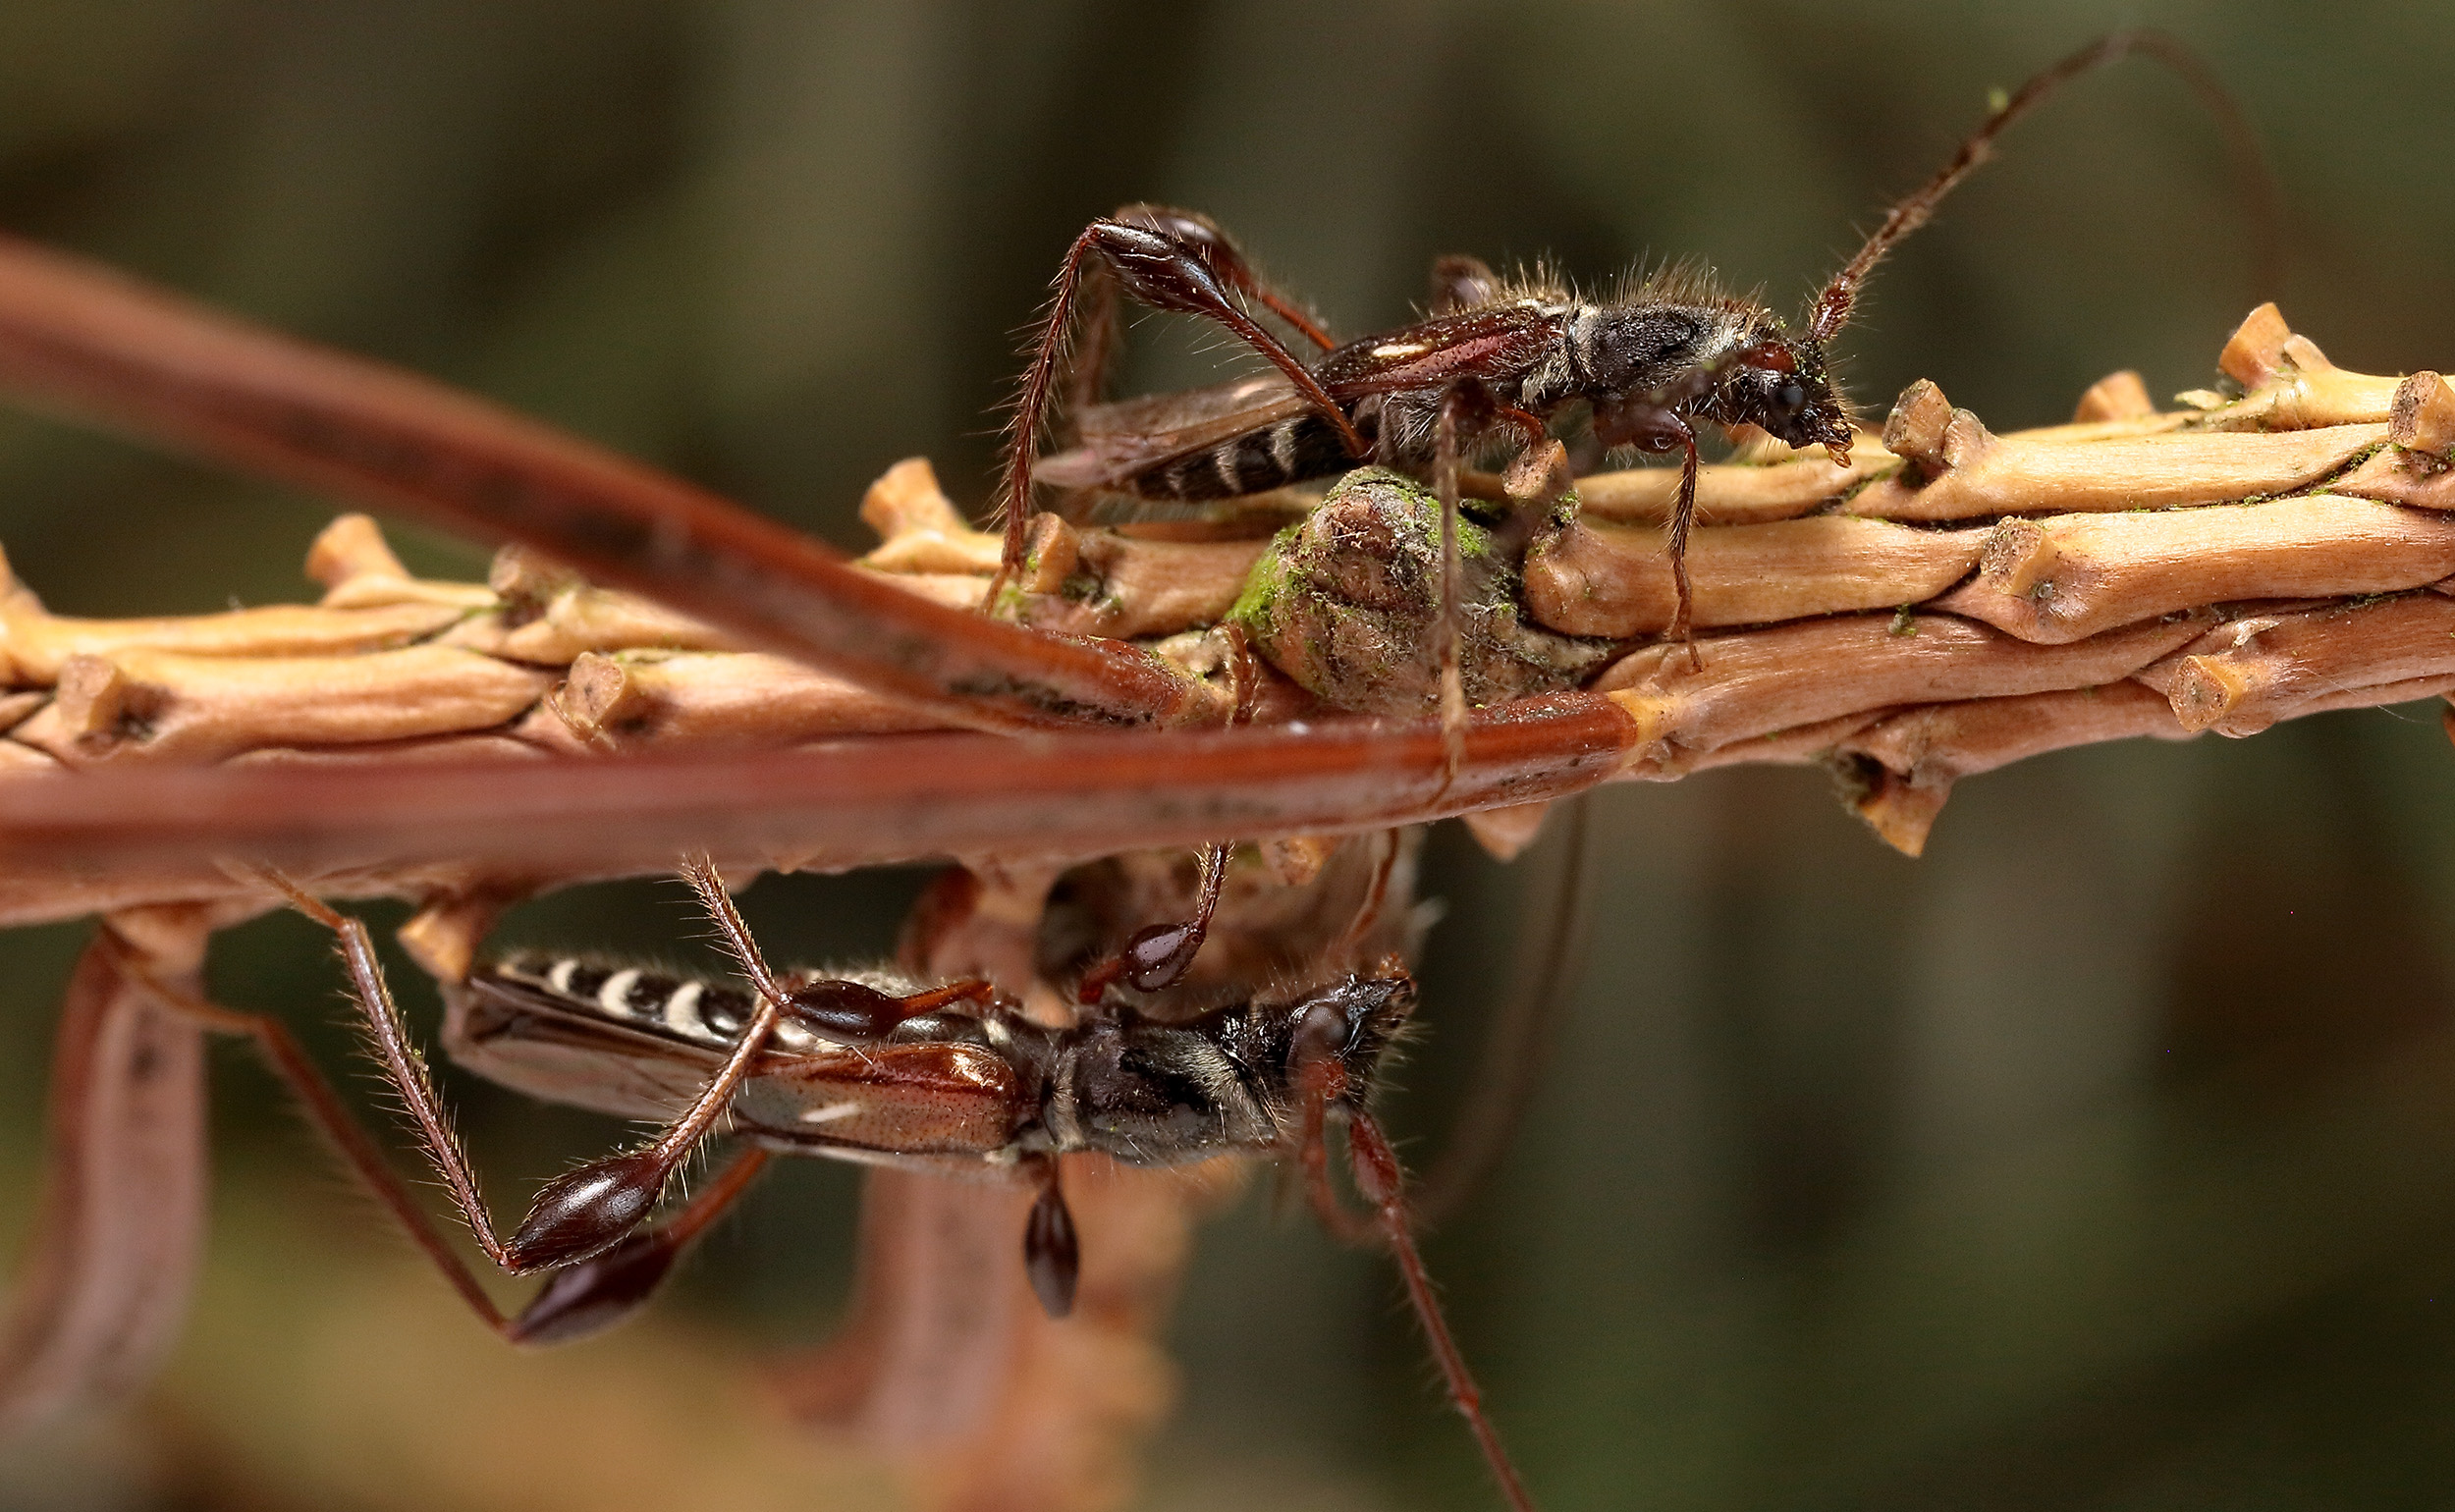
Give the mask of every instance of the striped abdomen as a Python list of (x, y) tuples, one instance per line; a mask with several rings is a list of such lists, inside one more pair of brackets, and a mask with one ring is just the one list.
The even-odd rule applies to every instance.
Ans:
[[(749, 990), (652, 968), (634, 967), (578, 957), (537, 954), (517, 956), (479, 968), (473, 980), (503, 994), (520, 996), (572, 1014), (603, 1019), (703, 1049), (722, 1051), (737, 1042), (757, 1006)], [(815, 1053), (832, 1047), (789, 1018), (777, 1025), (771, 1044), (783, 1052)], [(912, 987), (893, 972), (857, 971), (838, 974), (901, 996)]]
[[(1340, 473), (1357, 464), (1335, 429), (1320, 413), (1307, 411), (1226, 440), (1210, 448), (1171, 459), (1125, 480), (1125, 486), (1142, 498), (1193, 502), (1230, 499)], [(1372, 430), (1361, 414), (1356, 421), (1369, 439)]]

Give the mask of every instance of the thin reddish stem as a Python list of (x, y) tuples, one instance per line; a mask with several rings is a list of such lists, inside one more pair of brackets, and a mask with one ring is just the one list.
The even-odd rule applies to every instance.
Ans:
[(765, 648), (797, 658), (966, 728), (1060, 728), (1088, 721), (1143, 725), (1202, 722), (1219, 712), (1200, 686), (1152, 655), (1114, 641), (1053, 636), (935, 603), (849, 565), (822, 544), (684, 481), (419, 377), (255, 328), (91, 264), (0, 237), (0, 387), (24, 402), (377, 509), (405, 512), (477, 539), (527, 545), (602, 583), (635, 590)]
[(321, 879), (374, 866), (393, 878), (415, 865), (504, 865), (526, 875), (664, 873), (679, 850), (704, 846), (732, 864), (785, 854), (807, 866), (847, 867), (951, 854), (1080, 855), (1291, 834), (1342, 834), (1566, 795), (1611, 777), (1644, 745), (1645, 729), (1608, 696), (1562, 693), (1475, 710), (1465, 732), (1465, 763), (1448, 783), (1439, 724), (1339, 721), (1213, 732), (1080, 732), (1022, 741), (964, 734), (887, 736), (810, 751), (697, 754), (583, 762), (440, 762), (373, 768), (335, 765), (109, 768), (0, 782), (0, 867), (19, 896), (56, 900), (60, 914), (10, 913), (13, 920), (73, 916), (156, 895), (193, 897), (231, 889), (211, 858), (245, 856)]

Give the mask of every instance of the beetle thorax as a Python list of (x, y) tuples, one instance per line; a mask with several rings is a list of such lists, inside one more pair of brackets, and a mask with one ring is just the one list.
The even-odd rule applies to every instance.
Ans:
[(1749, 323), (1744, 308), (1639, 300), (1623, 303), (1579, 305), (1566, 317), (1564, 345), (1573, 396), (1597, 401), (1657, 391), (1672, 394), (1693, 386), (1697, 374), (1714, 372), (1746, 339)]
[(1089, 1024), (1068, 1037), (1046, 1085), (1039, 1118), (1050, 1149), (1059, 1152), (1094, 1150), (1132, 1164), (1150, 1166), (1183, 1163), (1231, 1150), (1274, 1151), (1282, 1140), (1280, 1123), (1219, 1041), (1215, 1026), (1176, 1027), (1129, 1017)]

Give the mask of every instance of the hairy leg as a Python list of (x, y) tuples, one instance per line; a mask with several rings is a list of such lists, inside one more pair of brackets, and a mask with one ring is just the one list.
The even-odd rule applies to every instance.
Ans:
[[(218, 1005), (156, 977), (131, 945), (106, 931), (97, 944), (163, 1012), (209, 1032), (247, 1039), (365, 1188), (379, 1201), (482, 1323), (510, 1343), (535, 1345), (570, 1341), (598, 1331), (627, 1317), (648, 1297), (693, 1240), (737, 1198), (769, 1158), (764, 1150), (744, 1151), (681, 1212), (653, 1230), (632, 1234), (603, 1254), (556, 1272), (519, 1313), (507, 1319), (287, 1025), (272, 1016)], [(471, 1224), (491, 1258), (503, 1249), (484, 1220), (482, 1202)]]
[(1353, 457), (1369, 450), (1342, 408), (1284, 345), (1244, 310), (1243, 297), (1258, 297), (1319, 343), (1329, 339), (1263, 286), (1230, 242), (1210, 221), (1186, 212), (1135, 206), (1141, 220), (1096, 220), (1076, 239), (1060, 267), (1048, 315), (1034, 342), (1010, 426), (1002, 509), (1006, 538), (1004, 558), (989, 600), (1021, 567), (1027, 543), (1033, 460), (1071, 340), (1077, 305), (1095, 267), (1116, 293), (1160, 310), (1203, 316), (1219, 323), (1278, 368), (1304, 399), (1331, 421)]

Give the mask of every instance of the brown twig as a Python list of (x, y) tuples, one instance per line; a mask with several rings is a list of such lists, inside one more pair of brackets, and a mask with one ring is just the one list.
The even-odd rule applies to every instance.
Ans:
[(854, 571), (823, 545), (685, 482), (408, 373), (252, 328), (108, 270), (9, 239), (0, 239), (0, 386), (33, 404), (181, 446), (252, 471), (372, 506), (404, 510), (479, 538), (521, 543), (572, 564), (595, 579), (654, 593), (661, 604), (729, 629), (748, 643), (803, 659), (964, 727), (1060, 728), (1076, 723), (1209, 724), (1225, 718), (1167, 666), (1123, 644), (1055, 639), (896, 591), (876, 575)]
[[(1703, 508), (1755, 522), (1701, 529), (1692, 548), (1703, 669), (1646, 642), (1671, 612), (1658, 530), (1562, 518), (1535, 532), (1518, 601), (1503, 570), (1483, 644), (1507, 660), (1493, 696), (1587, 681), (1585, 689), (1481, 710), (1457, 788), (1442, 793), (1427, 728), (1334, 723), (1321, 703), (1429, 713), (1431, 693), (1408, 635), (1429, 605), (1403, 480), (1351, 485), (1348, 513), (1323, 512), (1277, 543), (1045, 523), (1012, 612), (1077, 632), (1129, 630), (1206, 700), (1233, 701), (1216, 621), (1231, 614), (1277, 663), (1256, 729), (1212, 736), (1065, 735), (1020, 745), (939, 732), (937, 717), (844, 678), (733, 646), (731, 636), (525, 554), (507, 555), (487, 587), (411, 580), (363, 519), (338, 521), (310, 553), (323, 603), (176, 621), (57, 620), (13, 582), (0, 598), (5, 770), (221, 762), (221, 769), (49, 790), (0, 783), (0, 917), (33, 917), (59, 864), (162, 867), (154, 885), (68, 889), (53, 907), (218, 894), (200, 853), (263, 853), (366, 888), (415, 869), (527, 867), (537, 878), (661, 867), (679, 842), (711, 841), (732, 860), (843, 865), (949, 851), (1085, 855), (1125, 845), (1346, 830), (1535, 800), (1612, 775), (1657, 780), (1733, 762), (1831, 759), (1860, 770), (1885, 837), (1914, 850), (1951, 780), (2029, 751), (2127, 734), (2244, 733), (2302, 712), (2428, 696), (2455, 673), (2441, 585), (2455, 572), (2454, 394), (2433, 371), (2393, 380), (2342, 372), (2264, 305), (2228, 346), (2223, 364), (2246, 392), (2196, 410), (2144, 414), (2136, 381), (2100, 385), (2073, 425), (1996, 436), (1920, 383), (1849, 471), (1760, 446), (1703, 474)], [(966, 527), (922, 462), (904, 462), (874, 487), (863, 513), (886, 536), (866, 575), (948, 602), (978, 599), (998, 542)], [(1580, 490), (1634, 514), (1657, 472), (1585, 479)], [(252, 783), (241, 767), (344, 763), (384, 772), (380, 814), (363, 773), (296, 770)], [(466, 758), (586, 754), (656, 758), (508, 770)], [(622, 836), (573, 832), (568, 814), (626, 812)], [(2161, 724), (2124, 683), (2165, 698)]]

